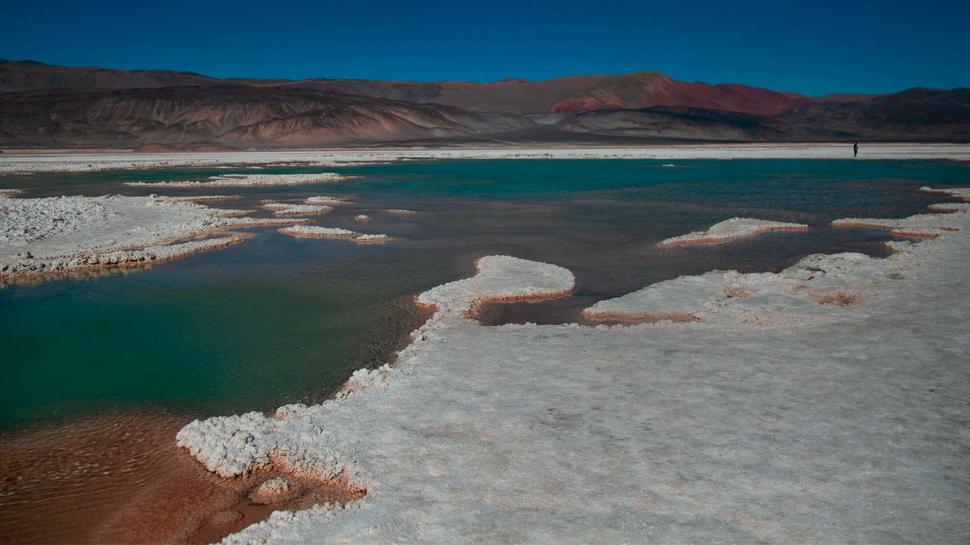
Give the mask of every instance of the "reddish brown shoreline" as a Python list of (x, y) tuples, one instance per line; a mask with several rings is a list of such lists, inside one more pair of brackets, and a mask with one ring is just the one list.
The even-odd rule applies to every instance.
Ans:
[[(137, 412), (90, 418), (66, 424), (0, 437), (0, 543), (37, 544), (45, 543), (82, 544), (125, 543), (129, 544), (168, 543), (186, 544), (211, 543), (269, 516), (276, 509), (304, 509), (321, 503), (346, 503), (360, 498), (364, 494), (335, 483), (324, 483), (269, 468), (235, 480), (216, 477), (175, 445), (174, 435), (190, 418), (144, 412)], [(250, 492), (266, 479), (280, 475), (288, 481), (293, 492), (273, 503), (262, 503), (249, 499)]]
[[(275, 510), (302, 510), (318, 504), (350, 502), (361, 498), (366, 491), (350, 487), (346, 482), (326, 482), (287, 470), (275, 463), (242, 478), (224, 479), (212, 473), (176, 445), (175, 435), (192, 417), (145, 410), (102, 415), (0, 435), (0, 540), (0, 544), (100, 544), (111, 543), (142, 544), (209, 544), (266, 518)], [(412, 304), (412, 298), (402, 297), (387, 310), (403, 322), (393, 333), (397, 341), (387, 346), (389, 353), (379, 359), (393, 363), (398, 352), (413, 341), (412, 335), (432, 314)], [(287, 480), (290, 491), (273, 503), (264, 503), (264, 498), (250, 495), (262, 483), (276, 475)]]

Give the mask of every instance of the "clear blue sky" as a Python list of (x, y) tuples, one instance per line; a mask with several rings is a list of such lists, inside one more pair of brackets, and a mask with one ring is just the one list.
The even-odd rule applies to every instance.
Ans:
[(510, 76), (537, 79), (588, 73), (619, 73), (656, 70), (687, 81), (737, 82), (811, 94), (839, 92), (888, 92), (914, 86), (949, 87), (970, 86), (970, 1), (823, 1), (802, 3), (725, 0), (611, 2), (602, 0), (539, 2), (495, 0), (486, 2), (454, 0), (446, 2), (356, 0), (340, 2), (166, 1), (60, 1), (16, 2), (5, 0), (0, 13), (0, 58), (37, 60), (53, 64), (189, 70), (219, 77), (305, 78), (310, 77), (490, 81)]

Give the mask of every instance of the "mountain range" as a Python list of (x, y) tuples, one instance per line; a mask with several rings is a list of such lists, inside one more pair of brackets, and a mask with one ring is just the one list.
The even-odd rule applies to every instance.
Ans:
[(713, 84), (679, 81), (655, 72), (615, 75), (591, 75), (532, 81), (512, 78), (490, 83), (317, 79), (295, 80), (219, 79), (189, 72), (62, 67), (31, 61), (0, 61), (0, 146), (169, 149), (311, 148), (329, 146), (542, 144), (546, 143), (613, 144), (700, 142), (927, 141), (936, 142), (970, 141), (970, 88), (943, 90), (916, 88), (885, 95), (840, 95), (813, 97), (738, 84)]

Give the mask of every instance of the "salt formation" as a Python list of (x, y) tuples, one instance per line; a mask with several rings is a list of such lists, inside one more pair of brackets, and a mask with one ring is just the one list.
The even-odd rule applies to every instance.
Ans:
[(933, 188), (928, 186), (924, 186), (920, 188), (920, 190), (927, 193), (944, 194), (958, 199), (964, 201), (970, 201), (970, 188), (963, 187), (955, 188)]
[[(649, 323), (662, 321), (681, 322), (695, 321), (737, 325), (754, 324), (764, 327), (784, 327), (840, 317), (831, 309), (819, 308), (819, 304), (846, 306), (861, 303), (889, 271), (883, 262), (855, 252), (831, 255), (816, 254), (807, 257), (780, 273), (756, 273), (742, 274), (735, 271), (714, 271), (698, 276), (686, 276), (658, 283), (621, 297), (600, 302), (584, 310), (583, 315), (589, 320)], [(863, 285), (856, 282), (859, 276), (870, 276), (871, 283)]]
[(928, 206), (928, 209), (939, 212), (951, 212), (970, 211), (970, 202), (963, 202), (959, 203), (935, 203)]
[(339, 197), (327, 196), (312, 196), (305, 199), (304, 203), (311, 205), (325, 205), (334, 206), (346, 204), (350, 202), (348, 199)]
[(965, 272), (970, 265), (969, 215), (963, 211), (946, 219), (962, 231), (945, 231), (935, 239), (890, 243), (895, 252), (885, 260), (850, 254), (809, 257), (779, 275), (716, 273), (659, 284), (648, 294), (596, 306), (637, 316), (658, 311), (695, 313), (701, 320), (624, 326), (532, 325), (483, 326), (467, 317), (477, 302), (560, 295), (573, 288), (572, 274), (560, 267), (505, 257), (481, 258), (476, 275), (423, 292), (417, 302), (437, 309), (392, 366), (355, 373), (344, 396), (314, 406), (287, 405), (268, 417), (258, 412), (192, 422), (178, 434), (178, 443), (215, 473), (233, 477), (266, 466), (346, 483), (368, 493), (351, 507), (321, 506), (298, 512), (280, 512), (225, 539), (225, 543), (451, 543), (455, 541), (535, 543), (793, 543), (958, 543), (965, 534), (970, 439), (964, 434), (970, 339), (965, 326), (970, 304)]
[(187, 188), (191, 189), (228, 187), (235, 188), (316, 184), (344, 181), (356, 178), (352, 176), (346, 176), (334, 173), (319, 173), (315, 174), (230, 174), (210, 177), (205, 181), (192, 181), (126, 182), (126, 186), (141, 187), (146, 186), (164, 188)]
[(359, 223), (364, 223), (369, 222), (371, 218), (367, 215), (363, 214), (359, 214), (354, 217), (355, 221)]
[(274, 215), (282, 217), (293, 216), (305, 216), (320, 215), (332, 212), (335, 209), (330, 205), (282, 203), (271, 202), (263, 204), (264, 208), (274, 211)]
[[(155, 196), (143, 197), (106, 196), (100, 197), (56, 197), (32, 199), (22, 199), (0, 196), (0, 282), (28, 277), (85, 270), (144, 265), (185, 256), (202, 251), (225, 247), (243, 240), (239, 235), (227, 233), (227, 229), (290, 224), (294, 221), (236, 217), (241, 211), (209, 208), (192, 202)], [(220, 234), (228, 236), (183, 242), (191, 238)]]
[(230, 200), (235, 200), (242, 197), (239, 195), (201, 195), (193, 196), (180, 196), (174, 197), (170, 196), (166, 199), (173, 201), (198, 202), (199, 203), (214, 202), (218, 202)]
[(802, 224), (780, 222), (747, 218), (732, 218), (713, 225), (707, 230), (694, 232), (679, 236), (666, 239), (659, 243), (660, 246), (681, 245), (691, 245), (720, 244), (769, 232), (796, 231), (804, 231), (808, 229), (808, 225)]
[(384, 234), (363, 234), (348, 229), (305, 225), (297, 225), (284, 228), (278, 230), (279, 233), (299, 238), (310, 238), (339, 239), (350, 240), (356, 243), (362, 244), (387, 242), (393, 238)]
[(296, 237), (313, 238), (338, 239), (351, 239), (359, 236), (359, 233), (348, 229), (316, 226), (295, 226), (283, 228), (278, 230), (281, 234), (285, 234)]
[[(898, 219), (849, 218), (834, 220), (831, 225), (843, 228), (864, 228), (889, 230), (891, 234), (901, 237), (914, 238), (935, 238), (944, 232), (958, 230), (954, 224), (959, 219), (953, 218), (953, 222), (949, 221), (951, 218), (949, 214), (924, 214)], [(959, 211), (959, 208), (951, 208), (950, 211)]]
[(291, 489), (290, 485), (284, 478), (276, 477), (265, 481), (255, 488), (249, 496), (250, 501), (259, 504), (267, 504), (274, 503), (285, 500), (292, 496), (295, 491)]

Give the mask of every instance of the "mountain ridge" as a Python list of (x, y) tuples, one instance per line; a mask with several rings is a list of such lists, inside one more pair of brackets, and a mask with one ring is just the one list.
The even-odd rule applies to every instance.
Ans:
[(105, 147), (177, 149), (224, 148), (236, 149), (400, 144), (449, 145), (490, 142), (530, 145), (546, 142), (603, 143), (882, 141), (970, 141), (970, 89), (938, 90), (918, 87), (887, 95), (831, 95), (816, 98), (742, 85), (678, 81), (656, 72), (616, 75), (573, 76), (535, 82), (512, 77), (490, 83), (312, 79), (298, 80), (217, 79), (189, 72), (60, 67), (37, 62), (0, 61), (0, 143), (7, 147)]

